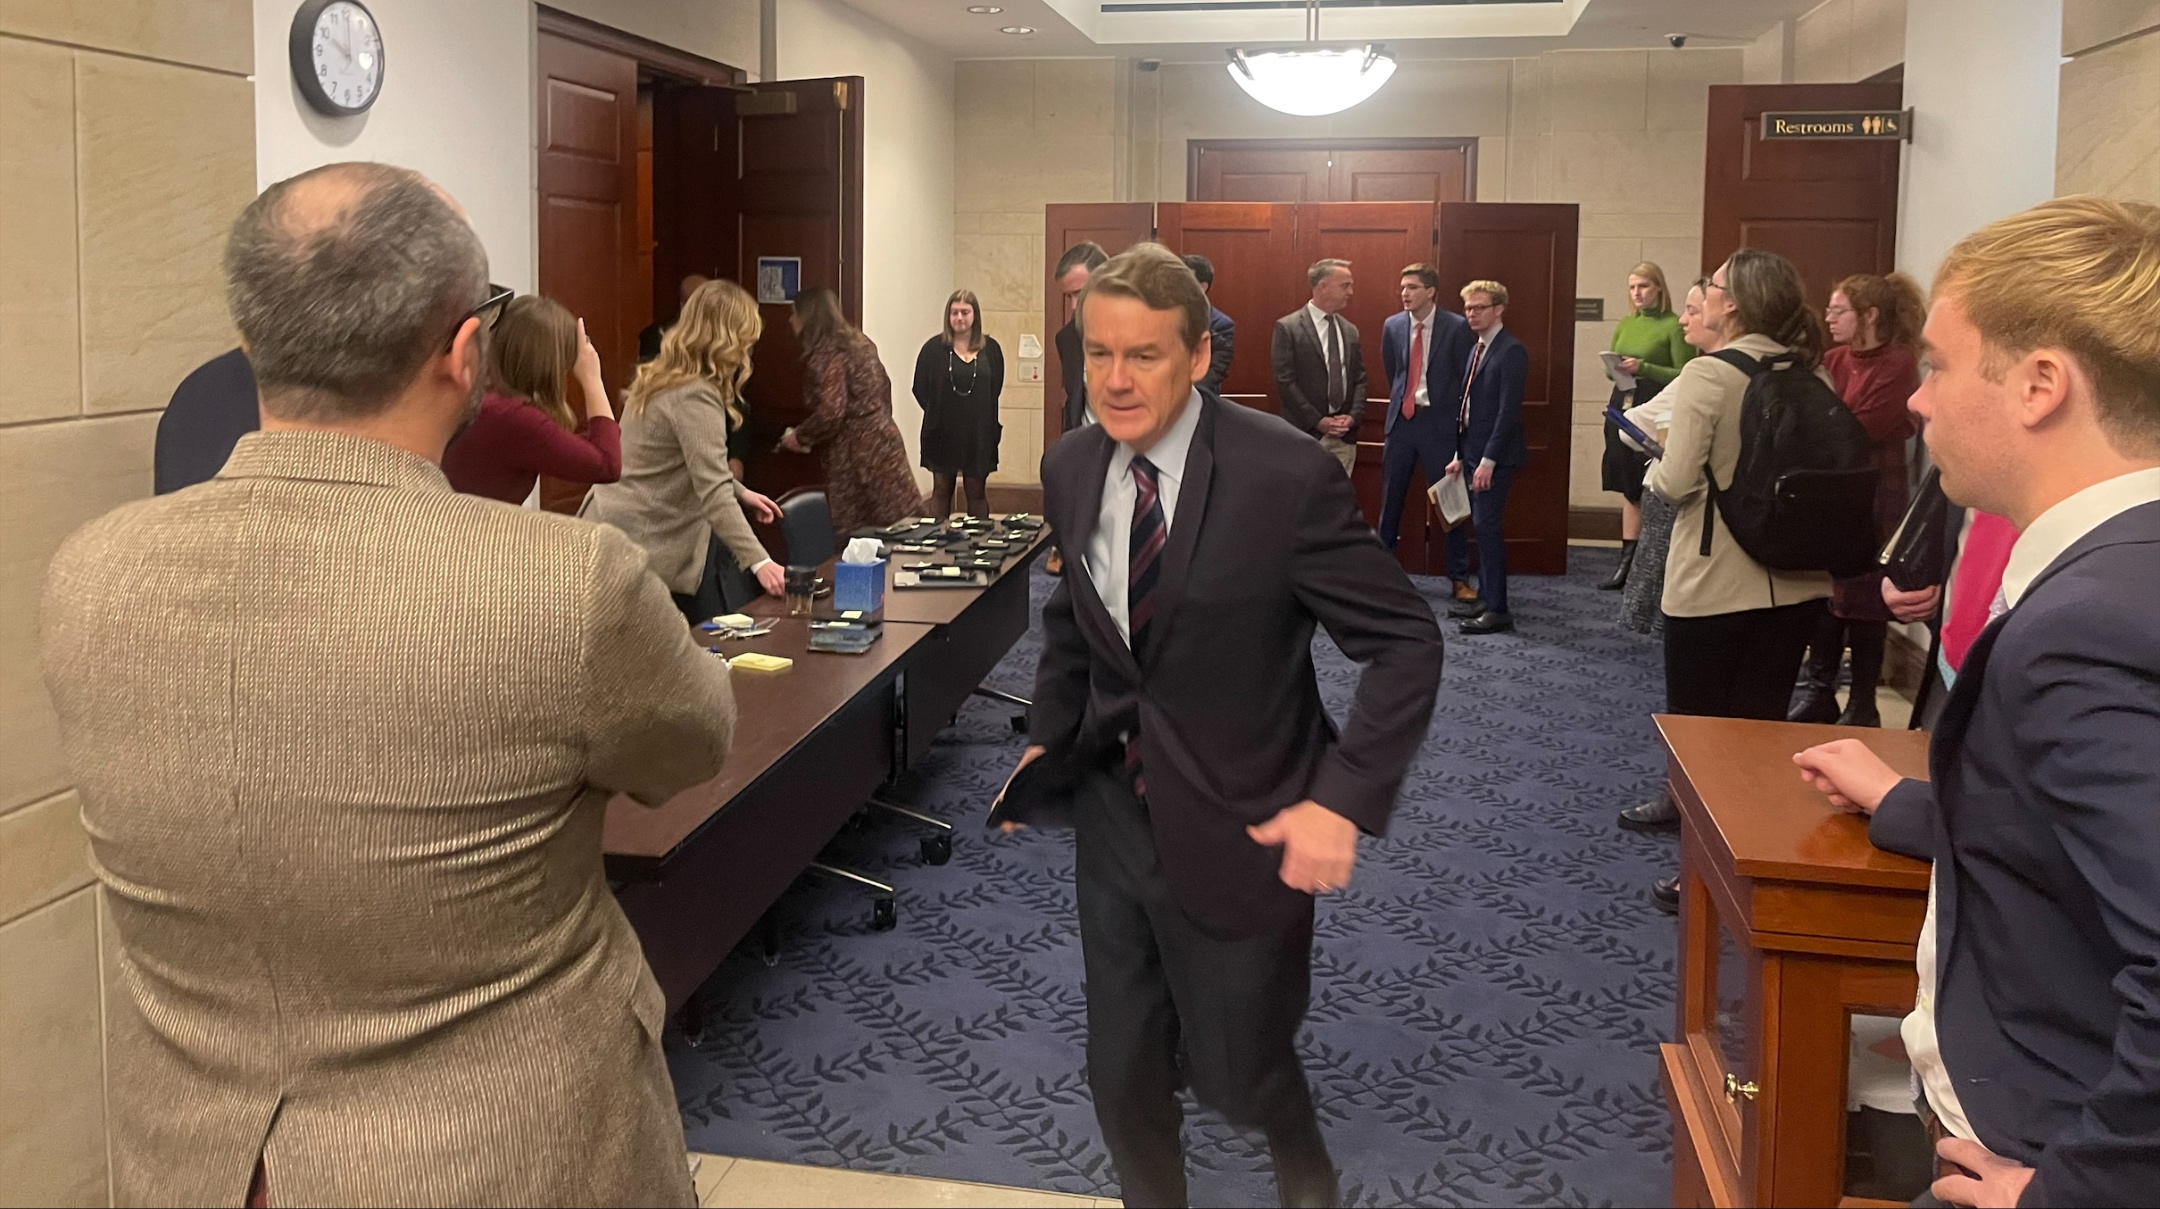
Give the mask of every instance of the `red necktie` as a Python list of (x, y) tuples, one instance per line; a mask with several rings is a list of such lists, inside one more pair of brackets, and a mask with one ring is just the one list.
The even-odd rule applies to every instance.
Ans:
[(1471, 389), (1485, 349), (1485, 342), (1481, 340), (1476, 344), (1466, 375), (1459, 423), (1462, 430), (1467, 431), (1469, 425), (1471, 402)]
[(1409, 354), (1409, 369), (1406, 377), (1401, 412), (1403, 418), (1408, 419), (1414, 417), (1416, 384), (1423, 371), (1423, 333), (1424, 321), (1416, 321)]

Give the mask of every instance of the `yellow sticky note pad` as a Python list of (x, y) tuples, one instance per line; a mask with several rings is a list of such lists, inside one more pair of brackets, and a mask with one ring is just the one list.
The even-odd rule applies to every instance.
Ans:
[(758, 671), (778, 672), (790, 669), (793, 663), (793, 659), (753, 652), (748, 652), (734, 657), (728, 661), (731, 668)]

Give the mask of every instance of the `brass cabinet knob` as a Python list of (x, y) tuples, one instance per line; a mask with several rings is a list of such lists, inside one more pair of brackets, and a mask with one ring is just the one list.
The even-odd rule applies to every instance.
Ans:
[(1760, 1091), (1759, 1085), (1752, 1081), (1741, 1083), (1735, 1074), (1729, 1072), (1725, 1075), (1724, 1084), (1725, 1094), (1729, 1102), (1736, 1102), (1743, 1097), (1751, 1101), (1757, 1097)]

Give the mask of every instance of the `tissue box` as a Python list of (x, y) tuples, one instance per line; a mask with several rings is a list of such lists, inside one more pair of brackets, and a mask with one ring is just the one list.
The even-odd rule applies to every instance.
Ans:
[(881, 558), (869, 563), (838, 562), (834, 566), (834, 589), (832, 601), (834, 610), (839, 612), (854, 611), (869, 613), (882, 608), (886, 571), (886, 560)]

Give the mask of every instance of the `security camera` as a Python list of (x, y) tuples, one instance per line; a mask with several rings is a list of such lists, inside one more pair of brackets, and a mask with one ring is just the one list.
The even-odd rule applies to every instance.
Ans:
[(1684, 48), (1690, 35), (1683, 33), (1672, 33), (1665, 35), (1665, 39), (1673, 49)]

